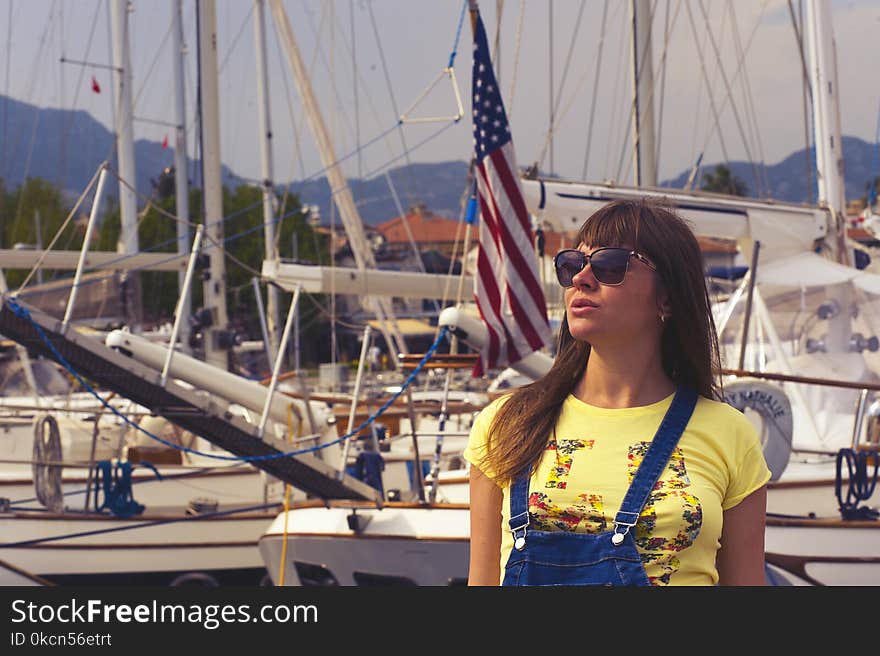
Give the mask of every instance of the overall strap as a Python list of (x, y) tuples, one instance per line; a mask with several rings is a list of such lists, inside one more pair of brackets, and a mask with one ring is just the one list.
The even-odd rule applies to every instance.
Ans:
[(510, 510), (509, 529), (513, 534), (515, 547), (521, 550), (525, 545), (525, 539), (527, 527), (529, 523), (528, 502), (529, 470), (527, 469), (516, 478), (511, 486), (510, 493)]
[[(632, 481), (614, 521), (615, 534), (612, 540), (614, 544), (620, 544), (631, 526), (636, 524), (640, 513), (660, 475), (666, 466), (670, 457), (690, 419), (698, 399), (696, 392), (692, 389), (685, 387), (678, 387), (674, 397)], [(618, 533), (618, 527), (623, 527), (622, 531)]]

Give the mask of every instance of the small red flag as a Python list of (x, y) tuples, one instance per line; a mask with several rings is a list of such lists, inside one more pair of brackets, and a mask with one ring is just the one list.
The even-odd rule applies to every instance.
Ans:
[(101, 88), (98, 82), (95, 77), (96, 76), (92, 76), (91, 85), (92, 91), (96, 93), (100, 93), (101, 92)]
[(161, 146), (162, 146), (162, 149), (167, 149), (168, 145), (168, 138), (167, 134), (166, 134), (163, 139)]

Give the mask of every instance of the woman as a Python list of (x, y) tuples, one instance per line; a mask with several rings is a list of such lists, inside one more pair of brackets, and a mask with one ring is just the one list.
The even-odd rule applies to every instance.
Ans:
[(722, 402), (717, 378), (720, 368), (717, 340), (698, 242), (686, 223), (671, 209), (651, 200), (611, 202), (594, 213), (581, 227), (578, 248), (560, 251), (554, 261), (559, 282), (565, 289), (565, 311), (553, 367), (543, 378), (490, 403), (476, 419), (464, 455), (470, 464), (470, 585), (763, 585), (767, 469), (756, 430), (742, 413)]

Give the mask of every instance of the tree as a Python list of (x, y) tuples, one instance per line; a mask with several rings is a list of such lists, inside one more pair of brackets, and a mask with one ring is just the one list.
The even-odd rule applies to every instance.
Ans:
[(873, 180), (866, 183), (865, 186), (866, 194), (861, 197), (862, 202), (866, 205), (872, 202), (875, 203), (877, 198), (880, 193), (880, 176), (878, 176), (873, 178)]
[(713, 172), (705, 172), (702, 177), (701, 189), (705, 191), (737, 196), (746, 196), (748, 192), (747, 184), (730, 171), (729, 167), (723, 164), (717, 164)]
[[(44, 249), (55, 239), (54, 249), (77, 250), (81, 248), (85, 227), (83, 213), (68, 222), (61, 234), (57, 234), (64, 223), (70, 210), (57, 187), (43, 179), (29, 177), (13, 191), (6, 191), (1, 179), (0, 182), (0, 248), (11, 248), (20, 243), (35, 248), (39, 244)], [(5, 273), (10, 289), (14, 289), (23, 282), (29, 271), (8, 269)], [(69, 275), (69, 273), (44, 270), (41, 275), (46, 282), (56, 275)]]
[[(253, 293), (251, 279), (259, 276), (265, 256), (262, 199), (262, 189), (251, 185), (240, 185), (235, 189), (223, 188), (224, 237), (227, 256), (225, 262), (228, 318), (234, 327), (245, 331), (244, 339), (258, 339), (262, 337), (256, 300)], [(282, 215), (276, 226), (279, 253), (282, 258), (290, 258), (295, 254), (300, 261), (318, 263), (328, 260), (328, 245), (324, 238), (319, 239), (310, 226), (297, 198), (288, 198), (286, 205), (280, 202)], [(174, 215), (176, 201), (173, 194), (153, 199), (150, 208), (140, 216), (138, 227), (139, 248), (144, 251), (177, 253), (177, 230), (175, 221), (168, 215)], [(142, 271), (143, 310), (145, 325), (164, 317), (173, 317), (178, 297), (177, 272)], [(327, 332), (316, 305), (303, 298), (300, 303), (302, 340), (313, 339), (319, 344), (321, 335)], [(109, 206), (102, 225), (98, 250), (115, 250), (120, 231), (120, 218), (118, 205)], [(191, 189), (189, 203), (191, 224), (201, 222), (203, 200), (201, 189)], [(197, 270), (191, 291), (191, 304), (194, 311), (203, 306), (203, 290)], [(292, 296), (282, 295), (280, 318), (284, 319)], [(310, 354), (318, 354), (316, 349), (303, 349)], [(263, 289), (263, 303), (265, 308), (266, 300)], [(205, 236), (203, 250), (208, 242)], [(191, 225), (190, 234), (195, 235)]]

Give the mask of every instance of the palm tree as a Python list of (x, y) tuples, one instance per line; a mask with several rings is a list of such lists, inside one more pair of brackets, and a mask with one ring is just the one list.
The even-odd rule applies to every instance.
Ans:
[(723, 164), (717, 164), (713, 172), (705, 172), (702, 177), (701, 190), (737, 196), (746, 196), (748, 192), (747, 185), (730, 171), (729, 167)]

